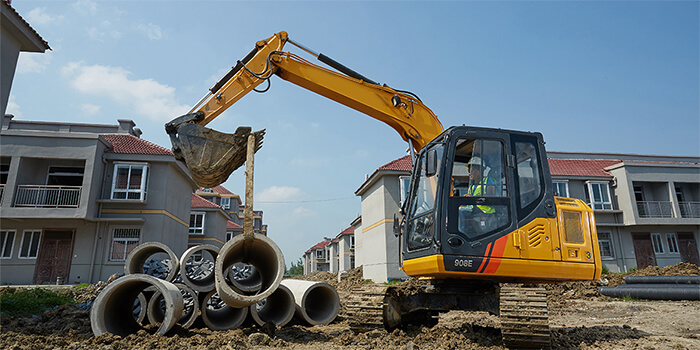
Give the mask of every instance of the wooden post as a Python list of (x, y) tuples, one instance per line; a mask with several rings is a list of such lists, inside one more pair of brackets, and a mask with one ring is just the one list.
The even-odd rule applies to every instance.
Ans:
[(246, 170), (245, 172), (246, 178), (244, 216), (243, 229), (243, 233), (246, 240), (249, 240), (253, 238), (253, 184), (255, 141), (255, 136), (251, 133), (248, 137), (247, 145), (246, 166)]

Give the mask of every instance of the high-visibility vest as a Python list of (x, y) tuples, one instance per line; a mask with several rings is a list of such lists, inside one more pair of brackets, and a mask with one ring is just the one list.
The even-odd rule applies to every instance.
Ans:
[[(477, 184), (473, 184), (469, 187), (468, 192), (468, 196), (480, 196), (482, 193), (482, 188), (488, 186), (494, 186), (495, 188), (496, 183), (492, 178), (488, 177), (483, 177), (482, 182)], [(485, 213), (490, 214), (495, 213), (495, 209), (490, 206), (481, 205), (477, 205), (478, 208)]]

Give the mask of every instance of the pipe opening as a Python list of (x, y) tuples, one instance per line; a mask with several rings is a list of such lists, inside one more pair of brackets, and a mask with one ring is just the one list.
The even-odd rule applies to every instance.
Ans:
[(215, 291), (212, 291), (203, 298), (201, 305), (201, 314), (203, 322), (212, 330), (226, 330), (235, 329), (241, 326), (247, 317), (247, 308), (235, 308), (230, 306), (223, 302)]
[(312, 320), (312, 324), (326, 324), (331, 322), (336, 316), (339, 310), (339, 298), (335, 290), (328, 286), (322, 284), (318, 284), (310, 288), (310, 289), (305, 297), (304, 304), (304, 311), (308, 318)]
[(219, 252), (219, 248), (212, 245), (199, 245), (190, 248), (184, 252), (180, 260), (180, 275), (184, 283), (192, 289), (201, 292), (208, 292), (215, 289), (215, 277), (214, 270), (215, 262)]
[(147, 274), (170, 282), (174, 280), (179, 270), (179, 259), (169, 247), (162, 243), (158, 242), (148, 242), (138, 246), (132, 250), (126, 259), (124, 268), (126, 275), (133, 274)]
[(250, 306), (250, 312), (252, 317), (257, 324), (261, 326), (268, 322), (273, 322), (276, 326), (281, 327), (287, 324), (293, 318), (295, 310), (295, 304), (293, 294), (288, 288), (283, 285), (280, 285), (277, 290), (270, 295), (267, 299)]

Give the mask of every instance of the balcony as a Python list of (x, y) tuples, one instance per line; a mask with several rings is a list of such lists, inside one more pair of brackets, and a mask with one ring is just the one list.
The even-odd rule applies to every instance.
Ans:
[(673, 218), (673, 204), (669, 201), (638, 201), (637, 204), (638, 213), (640, 218)]
[(682, 218), (700, 218), (700, 202), (679, 202), (680, 212)]
[(37, 185), (19, 185), (15, 197), (14, 207), (50, 208), (79, 208), (80, 200), (82, 186)]

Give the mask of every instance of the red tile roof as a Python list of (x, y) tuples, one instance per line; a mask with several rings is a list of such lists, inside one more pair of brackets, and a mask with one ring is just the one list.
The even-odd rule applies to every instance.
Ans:
[(192, 194), (191, 205), (192, 208), (220, 208), (220, 206), (205, 199), (198, 195), (194, 194)]
[(619, 160), (598, 160), (576, 159), (548, 159), (551, 175), (570, 176), (606, 177), (612, 177), (612, 175), (604, 170), (604, 168), (623, 162)]
[(354, 234), (354, 226), (350, 226), (341, 232), (340, 235), (349, 234)]
[(112, 147), (108, 151), (112, 153), (129, 154), (160, 155), (168, 155), (173, 156), (173, 153), (167, 149), (150, 142), (129, 134), (103, 134), (102, 136), (106, 141), (110, 143)]
[(242, 229), (242, 226), (239, 225), (234, 222), (229, 220), (228, 222), (227, 220), (227, 229)]
[[(210, 188), (214, 194), (215, 193), (222, 195), (222, 194), (229, 195), (236, 195), (221, 185), (219, 185), (212, 188)], [(203, 190), (205, 189), (202, 187), (201, 186), (198, 190), (198, 192), (200, 192), (204, 193)]]
[(331, 241), (330, 240), (326, 241), (325, 240), (323, 241), (318, 243), (310, 248), (311, 249), (322, 249), (326, 247), (327, 245), (331, 243)]
[(378, 170), (388, 170), (405, 171), (410, 172), (412, 169), (412, 164), (411, 160), (410, 155), (406, 155), (393, 161), (386, 164), (378, 168)]

